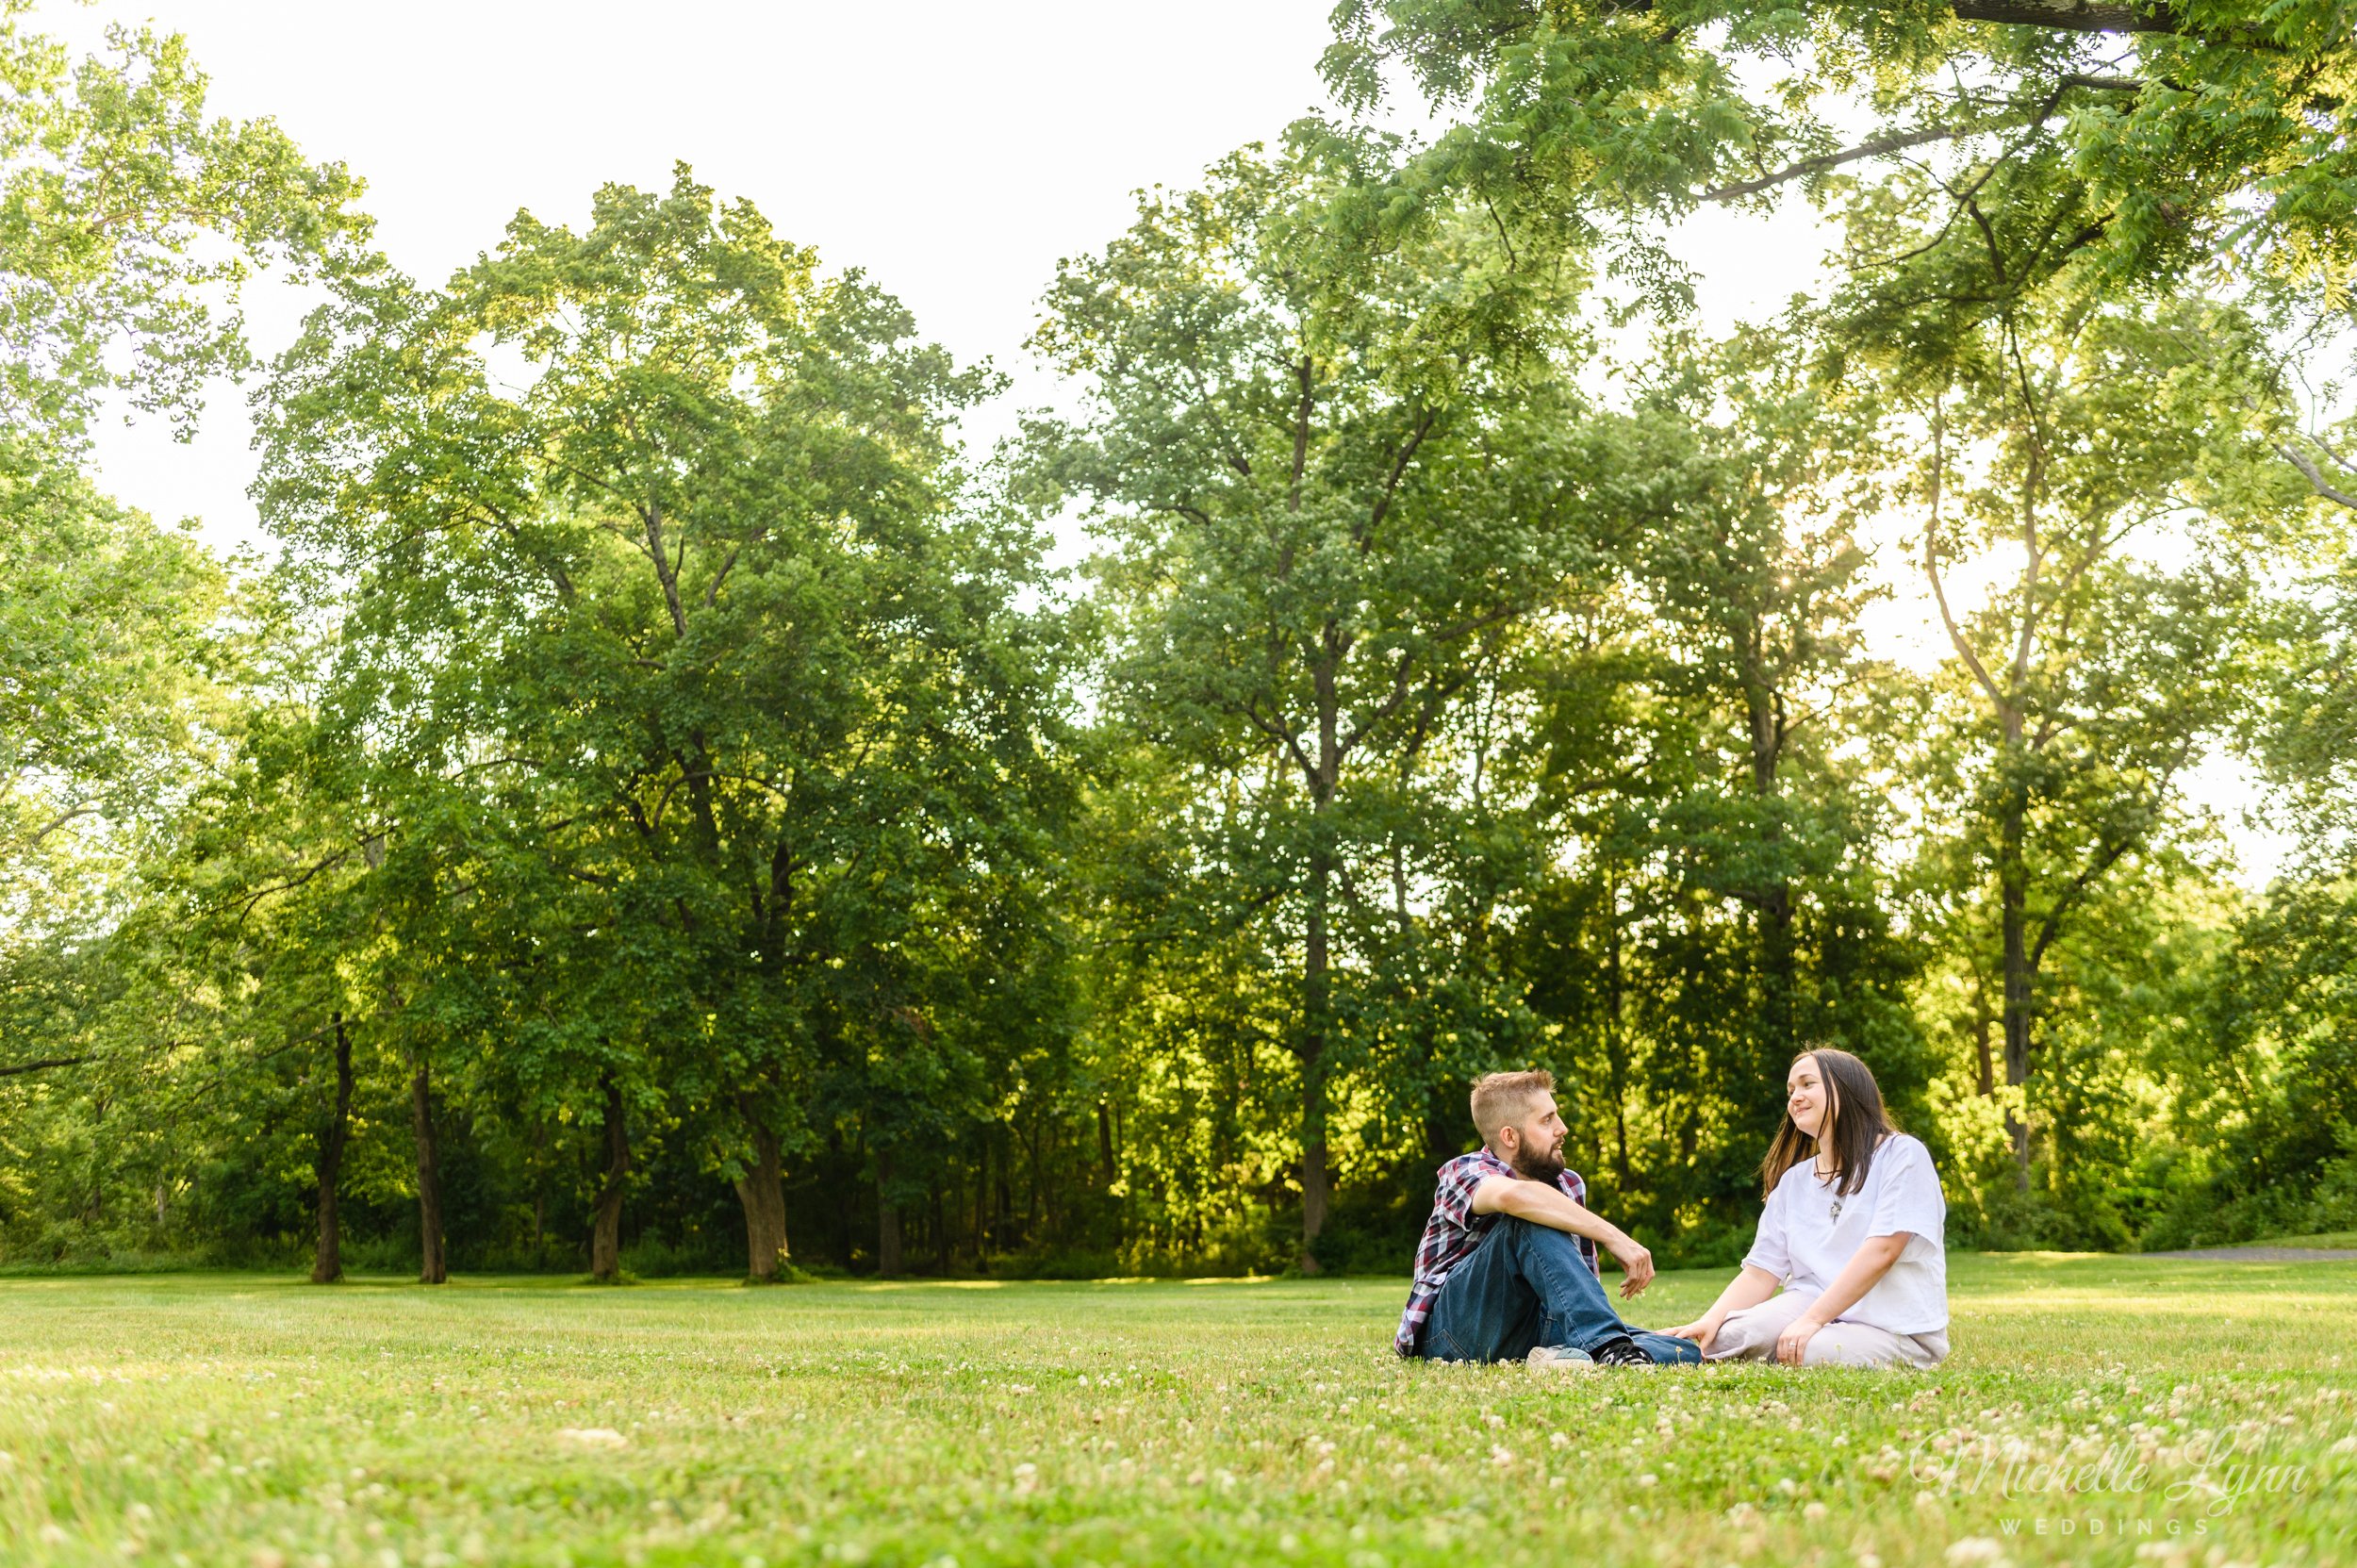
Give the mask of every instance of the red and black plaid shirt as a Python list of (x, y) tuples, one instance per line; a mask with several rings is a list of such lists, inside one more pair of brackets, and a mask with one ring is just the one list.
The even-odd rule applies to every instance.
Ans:
[[(1500, 1217), (1497, 1213), (1475, 1214), (1471, 1208), (1475, 1189), (1492, 1175), (1521, 1179), (1510, 1165), (1485, 1148), (1454, 1159), (1440, 1166), (1434, 1209), (1417, 1251), (1413, 1283), (1393, 1344), (1402, 1357), (1416, 1356), (1419, 1338), (1433, 1303), (1449, 1274), (1473, 1252), (1489, 1228)], [(1574, 1201), (1585, 1205), (1585, 1182), (1578, 1174), (1566, 1169), (1555, 1184)], [(1590, 1269), (1600, 1274), (1597, 1247), (1588, 1237), (1574, 1237)]]

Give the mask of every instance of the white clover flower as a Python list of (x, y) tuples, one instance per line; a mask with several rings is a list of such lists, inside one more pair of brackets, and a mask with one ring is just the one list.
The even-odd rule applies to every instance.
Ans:
[(560, 1442), (585, 1449), (614, 1450), (629, 1446), (630, 1439), (619, 1431), (609, 1428), (566, 1428), (558, 1429), (555, 1435)]

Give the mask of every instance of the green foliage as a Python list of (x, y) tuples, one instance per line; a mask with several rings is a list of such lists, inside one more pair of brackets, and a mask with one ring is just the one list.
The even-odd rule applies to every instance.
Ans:
[(0, 424), (15, 435), (78, 444), (100, 396), (111, 391), (189, 431), (206, 378), (240, 371), (250, 364), (236, 301), (254, 267), (279, 264), (300, 276), (364, 241), (369, 224), (351, 208), (361, 186), (338, 165), (310, 165), (275, 124), (205, 119), (206, 81), (180, 37), (111, 26), (106, 54), (75, 61), (58, 42), (22, 28), (32, 0), (0, 0)]
[[(1522, 278), (1481, 215), (1465, 211), (1428, 242), (1382, 253), (1332, 247), (1313, 224), (1325, 200), (1350, 192), (1360, 170), (1296, 152), (1274, 158), (1246, 151), (1216, 167), (1201, 191), (1142, 197), (1137, 223), (1102, 254), (1062, 268), (1038, 340), (1054, 364), (1084, 379), (1094, 402), (1083, 431), (1036, 430), (1037, 465), (1087, 504), (1105, 548), (1096, 569), (1110, 635), (1109, 711), (1138, 745), (1149, 801), (1169, 773), (1194, 784), (1178, 817), (1186, 834), (1151, 875), (1119, 888), (1113, 936), (1139, 964), (1126, 1005), (1178, 1025), (1170, 1047), (1211, 1052), (1208, 1077), (1271, 1076), (1298, 1153), (1305, 1261), (1323, 1229), (1333, 1167), (1382, 1162), (1393, 1123), (1421, 1124), (1425, 1087), (1459, 1059), (1509, 1054), (1522, 1023), (1481, 973), (1495, 900), (1491, 856), (1513, 856), (1519, 785), (1492, 779), (1502, 662), (1596, 555), (1599, 520), (1579, 495), (1586, 467), (1570, 338), (1529, 324), (1569, 305), (1568, 278), (1547, 288)], [(1228, 1186), (1283, 1183), (1274, 1149), (1247, 1159), (1213, 1128), (1192, 1136), (1229, 1147)], [(1213, 995), (1242, 985), (1258, 992), (1249, 1019)], [(1434, 991), (1456, 991), (1438, 1017)]]
[(907, 312), (856, 275), (821, 280), (813, 253), (781, 242), (748, 206), (722, 206), (683, 172), (667, 196), (607, 187), (581, 236), (519, 216), (501, 247), (437, 295), (387, 274), (354, 283), (278, 367), (265, 433), (264, 511), (321, 582), (349, 583), (321, 742), (364, 768), (358, 790), (382, 824), (387, 931), (430, 962), (397, 992), (404, 1028), (469, 1062), (495, 1100), (528, 1122), (585, 1123), (616, 1102), (640, 1140), (678, 1137), (727, 1179), (777, 1180), (778, 1160), (842, 1129), (865, 1153), (888, 1209), (915, 1197), (892, 1174), (900, 1146), (955, 1137), (1031, 1041), (1054, 1047), (1056, 933), (1043, 899), (1041, 842), (1057, 802), (1059, 623), (1014, 602), (1037, 582), (1037, 540), (996, 509), (963, 509), (946, 426), (988, 383), (913, 338)]
[(1726, 0), (1541, 4), (1513, 0), (1345, 0), (1323, 67), (1328, 84), (1353, 107), (1378, 103), (1396, 66), (1425, 100), (1460, 115), (1404, 173), (1387, 205), (1395, 221), (1420, 222), (1426, 191), (1475, 192), (1547, 246), (1604, 247), (1658, 300), (1674, 305), (1688, 282), (1658, 241), (1659, 224), (1706, 201), (1765, 202), (1788, 182), (1827, 197), (1854, 189), (1848, 169), (1892, 158), (1896, 172), (1861, 199), (1934, 206), (1945, 218), (1933, 243), (1885, 279), (1894, 299), (1916, 294), (1914, 273), (1989, 269), (1982, 239), (1994, 229), (2029, 242), (2031, 268), (1996, 268), (1985, 305), (2036, 288), (2062, 268), (2087, 273), (2114, 294), (2143, 294), (2225, 266), (2345, 289), (2357, 226), (2351, 127), (2357, 30), (2349, 0), (2205, 0), (2156, 13), (2094, 6), (2025, 25), (2021, 8), (1988, 4), (1731, 4)]
[[(1957, 1240), (2109, 1247), (2357, 1224), (2357, 1064), (2350, 1049), (2351, 429), (2338, 385), (2309, 363), (2345, 346), (2351, 51), (2347, 0), (2070, 10), (2030, 26), (1994, 0), (1938, 7), (1357, 3), (1340, 8), (1328, 78), (1361, 107), (1398, 67), (1455, 121), (1428, 143), (1317, 120), (1141, 199), (1128, 230), (1058, 269), (1033, 345), (1079, 395), (979, 467), (956, 430), (1001, 381), (926, 342), (902, 305), (678, 172), (668, 190), (602, 188), (579, 230), (524, 215), (438, 289), (367, 255), (354, 182), (260, 124), (210, 123), (183, 43), (140, 32), (78, 65), (0, 5), (0, 519), (13, 567), (0, 628), (0, 1264), (65, 1268), (173, 1257), (284, 1265), (580, 1269), (613, 1281), (738, 1267), (754, 1280), (827, 1270), (1029, 1275), (1398, 1269), (1426, 1213), (1432, 1165), (1469, 1146), (1465, 1087), (1492, 1067), (1552, 1067), (1596, 1202), (1669, 1259), (1726, 1260), (1743, 1244), (1786, 1061), (1811, 1043), (1856, 1050), (1943, 1163)], [(92, 411), (116, 396), (186, 424), (203, 379), (244, 368), (235, 291), (263, 265), (323, 283), (325, 299), (257, 397), (261, 506), (283, 557), (228, 563), (106, 500), (77, 469)], [(1765, 202), (1796, 184), (1842, 226), (1844, 280), (1824, 298), (1710, 342), (1687, 324), (1662, 224), (1705, 201)], [(2225, 886), (2199, 769), (2232, 751), (2261, 770), (2299, 846), (2264, 896)], [(1891, 572), (1921, 575), (1946, 648), (1922, 670), (1868, 656)], [(1045, 564), (1063, 523), (1098, 547), (1069, 582)]]

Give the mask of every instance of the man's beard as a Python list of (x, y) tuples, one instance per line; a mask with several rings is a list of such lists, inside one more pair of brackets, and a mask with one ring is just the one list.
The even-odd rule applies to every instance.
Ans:
[(1553, 1184), (1565, 1173), (1566, 1166), (1558, 1150), (1541, 1150), (1526, 1145), (1517, 1148), (1508, 1160), (1508, 1164), (1522, 1177)]

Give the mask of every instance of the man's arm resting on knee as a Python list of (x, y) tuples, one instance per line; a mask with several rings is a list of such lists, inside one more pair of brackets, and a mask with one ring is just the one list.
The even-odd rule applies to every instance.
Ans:
[(1475, 1213), (1501, 1213), (1592, 1240), (1614, 1257), (1624, 1272), (1623, 1296), (1634, 1296), (1648, 1285), (1655, 1273), (1650, 1252), (1617, 1227), (1577, 1203), (1550, 1182), (1494, 1175), (1479, 1182), (1470, 1206)]

